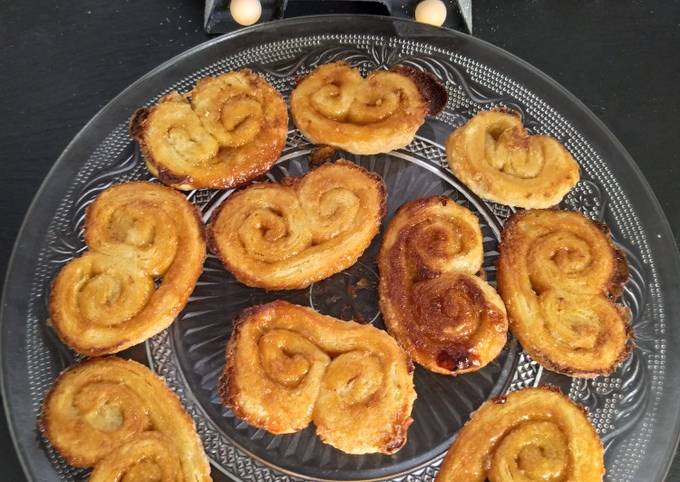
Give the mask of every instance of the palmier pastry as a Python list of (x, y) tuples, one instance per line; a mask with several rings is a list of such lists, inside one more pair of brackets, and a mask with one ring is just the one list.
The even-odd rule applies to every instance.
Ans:
[(519, 114), (511, 111), (492, 110), (478, 113), (463, 126), (455, 130), (446, 141), (448, 163), (454, 174), (477, 195), (485, 199), (504, 204), (526, 208), (547, 208), (557, 205), (578, 181), (580, 176), (578, 164), (562, 144), (552, 137), (544, 135), (530, 135), (523, 126)]
[(211, 248), (238, 280), (249, 286), (275, 290), (304, 288), (315, 282), (326, 278), (354, 264), (378, 232), (381, 220), (385, 212), (386, 196), (384, 184), (381, 178), (348, 161), (341, 160), (333, 164), (324, 164), (303, 176), (283, 179), (280, 184), (270, 183), (255, 184), (230, 196), (220, 207), (209, 227), (209, 237)]
[(601, 482), (605, 473), (602, 443), (583, 409), (555, 389), (543, 388), (527, 388), (510, 394), (506, 397), (485, 402), (459, 432), (442, 465), (436, 481), (441, 482), (528, 482), (532, 481), (591, 482)]
[[(88, 208), (85, 223), (85, 240), (90, 250), (65, 265), (53, 282), (49, 306), (52, 324), (61, 339), (79, 353), (90, 356), (114, 353), (141, 342), (166, 328), (184, 307), (202, 270), (206, 249), (203, 227), (197, 211), (183, 195), (169, 188), (148, 182), (132, 182), (114, 186), (102, 192)], [(157, 287), (155, 281), (163, 279)]]
[(631, 342), (628, 310), (612, 301), (622, 294), (627, 275), (627, 265), (623, 254), (614, 247), (605, 227), (576, 212), (549, 210), (530, 210), (514, 214), (506, 223), (503, 232), (497, 271), (499, 291), (509, 311), (511, 330), (532, 357), (548, 369), (576, 377), (591, 377), (612, 372), (628, 354)]
[(265, 173), (278, 158), (285, 144), (288, 120), (287, 108), (281, 95), (261, 77), (247, 68), (218, 76), (201, 78), (187, 96), (174, 91), (163, 97), (156, 106), (139, 109), (130, 120), (130, 134), (139, 144), (149, 171), (162, 182), (175, 188), (185, 190), (205, 188), (225, 189), (243, 184)]
[(291, 113), (296, 126), (312, 143), (330, 145), (355, 154), (374, 154), (388, 152), (405, 146), (411, 142), (428, 114), (437, 114), (447, 102), (447, 92), (433, 76), (407, 66), (396, 66), (389, 70), (378, 70), (371, 72), (365, 80), (357, 70), (343, 62), (321, 65), (300, 81), (290, 96)]
[(504, 304), (494, 289), (476, 275), (482, 268), (483, 256), (482, 236), (478, 219), (474, 214), (446, 196), (417, 199), (403, 205), (387, 228), (379, 254), (380, 284), (379, 289), (380, 305), (388, 330), (415, 361), (432, 371), (444, 374), (457, 374), (478, 370), (495, 358), (506, 344), (508, 323)]
[(412, 365), (407, 355), (387, 333), (374, 327), (320, 315), (311, 309), (280, 301), (247, 309), (235, 323), (232, 335), (227, 347), (226, 366), (220, 381), (220, 392), (223, 402), (237, 415), (250, 424), (276, 434), (292, 433), (303, 429), (312, 422), (316, 425), (317, 433), (323, 441), (347, 453), (355, 454), (376, 453), (392, 454), (405, 445), (412, 406), (416, 396), (413, 384)]
[(68, 369), (59, 376), (44, 402), (41, 424), (44, 435), (67, 462), (76, 467), (93, 468), (89, 482), (104, 482), (128, 480), (157, 480), (179, 482), (206, 482), (211, 480), (209, 464), (192, 420), (187, 414), (176, 396), (157, 375), (141, 364), (114, 357), (91, 359)]

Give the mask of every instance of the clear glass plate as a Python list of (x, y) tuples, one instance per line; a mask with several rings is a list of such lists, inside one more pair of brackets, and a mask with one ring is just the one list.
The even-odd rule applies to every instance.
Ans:
[[(149, 363), (179, 395), (195, 422), (213, 466), (214, 479), (289, 481), (306, 480), (433, 480), (441, 459), (459, 427), (485, 399), (505, 392), (542, 383), (554, 383), (587, 408), (606, 446), (607, 481), (662, 481), (671, 460), (678, 435), (680, 355), (666, 349), (677, 344), (680, 334), (671, 321), (680, 316), (679, 259), (670, 230), (654, 196), (627, 153), (599, 121), (569, 93), (532, 67), (495, 47), (467, 35), (396, 19), (364, 16), (325, 16), (294, 19), (248, 28), (203, 44), (158, 67), (127, 89), (97, 114), (69, 145), (45, 181), (26, 218), (8, 271), (2, 314), (2, 389), (19, 457), (32, 480), (80, 480), (88, 474), (68, 467), (40, 436), (35, 422), (45, 393), (60, 370), (76, 359), (45, 324), (50, 281), (61, 266), (83, 249), (82, 225), (85, 208), (97, 194), (115, 182), (150, 178), (126, 129), (127, 118), (139, 105), (149, 105), (171, 89), (188, 90), (199, 77), (248, 66), (261, 73), (287, 97), (297, 77), (328, 61), (345, 60), (365, 71), (405, 63), (432, 72), (446, 84), (450, 99), (444, 111), (421, 127), (415, 140), (402, 150), (379, 156), (345, 156), (385, 177), (389, 198), (387, 222), (402, 203), (417, 197), (444, 193), (476, 212), (483, 226), (486, 276), (493, 284), (500, 228), (511, 211), (508, 207), (480, 200), (455, 179), (447, 167), (442, 143), (449, 132), (479, 110), (504, 105), (520, 111), (531, 132), (547, 133), (561, 140), (581, 164), (583, 178), (562, 204), (610, 225), (615, 241), (627, 253), (632, 273), (623, 300), (631, 308), (637, 343), (633, 354), (614, 375), (584, 382), (542, 371), (511, 338), (498, 360), (479, 372), (454, 378), (435, 375), (419, 368), (414, 373), (418, 398), (407, 445), (395, 455), (349, 456), (319, 442), (312, 427), (293, 435), (274, 436), (246, 425), (220, 404), (215, 386), (224, 362), (224, 349), (234, 317), (245, 307), (278, 298), (309, 305), (326, 314), (383, 327), (377, 306), (375, 258), (380, 235), (355, 266), (305, 290), (271, 293), (242, 286), (211, 256), (186, 309), (171, 327), (141, 346), (122, 354)], [(287, 144), (280, 161), (267, 176), (271, 179), (306, 173), (310, 146), (291, 125)], [(201, 191), (188, 192), (189, 199), (201, 209), (205, 220), (232, 191)]]

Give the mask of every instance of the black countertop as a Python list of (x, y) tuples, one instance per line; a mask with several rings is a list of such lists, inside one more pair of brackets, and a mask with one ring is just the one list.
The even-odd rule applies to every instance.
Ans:
[[(147, 0), (143, 1), (55, 0), (47, 2), (0, 2), (0, 163), (4, 177), (0, 208), (0, 218), (5, 226), (0, 232), (0, 274), (5, 272), (9, 254), (24, 214), (41, 181), (66, 144), (103, 105), (140, 76), (167, 59), (209, 38), (202, 28), (204, 2), (196, 0)], [(474, 0), (475, 35), (512, 52), (547, 73), (580, 98), (614, 132), (635, 159), (654, 190), (672, 226), (676, 241), (680, 240), (680, 137), (677, 118), (680, 112), (680, 0), (573, 0), (565, 3), (552, 0)], [(4, 417), (0, 417), (0, 461), (3, 481), (25, 480), (13, 450)], [(680, 462), (677, 455), (668, 480), (680, 481)]]

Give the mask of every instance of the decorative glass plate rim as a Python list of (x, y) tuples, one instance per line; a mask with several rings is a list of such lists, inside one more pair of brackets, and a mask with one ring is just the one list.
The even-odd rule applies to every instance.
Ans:
[[(625, 160), (624, 165), (616, 169), (630, 169), (634, 175), (631, 182), (639, 189), (641, 185), (646, 198), (638, 202), (649, 201), (648, 205), (644, 207), (653, 217), (657, 234), (656, 244), (663, 244), (664, 254), (673, 258), (658, 267), (661, 274), (680, 271), (680, 257), (668, 222), (658, 202), (641, 172), (623, 146), (598, 118), (572, 94), (548, 76), (528, 63), (489, 43), (459, 32), (424, 26), (409, 20), (363, 15), (348, 16), (342, 15), (323, 15), (277, 21), (275, 28), (272, 23), (253, 26), (208, 41), (184, 52), (162, 64), (140, 78), (105, 105), (81, 130), (66, 147), (46, 177), (31, 203), (18, 234), (10, 259), (3, 288), (0, 341), (2, 348), (2, 370), (0, 374), (4, 404), (10, 432), (20, 461), (26, 475), (31, 478), (35, 468), (27, 459), (26, 440), (19, 440), (18, 417), (11, 417), (9, 396), (13, 398), (23, 391), (15, 379), (22, 374), (7, 375), (6, 370), (13, 354), (22, 353), (23, 344), (10, 345), (5, 334), (10, 321), (21, 322), (17, 317), (11, 318), (8, 313), (18, 311), (23, 302), (17, 288), (9, 283), (22, 274), (22, 241), (29, 243), (33, 218), (40, 216), (45, 217), (46, 213), (53, 214), (52, 209), (39, 202), (65, 191), (64, 176), (59, 180), (59, 168), (73, 167), (77, 152), (93, 142), (86, 135), (107, 117), (113, 115), (124, 99), (153, 78), (179, 62), (213, 46), (256, 31), (270, 31), (279, 26), (306, 24), (325, 21), (340, 24), (345, 20), (360, 18), (369, 22), (398, 24), (410, 24), (411, 34), (415, 31), (441, 36), (443, 32), (452, 39), (460, 39), (499, 61), (507, 62), (534, 83), (538, 80), (541, 88), (552, 90), (549, 94), (567, 101), (559, 110), (561, 114), (568, 107), (572, 116), (580, 115), (593, 125), (587, 126), (600, 136), (597, 143), (603, 142), (621, 160)], [(670, 466), (680, 433), (680, 406), (664, 413), (666, 421), (672, 421), (673, 431), (672, 443), (666, 445), (660, 458), (664, 461), (657, 474), (662, 478)], [(668, 318), (672, 320), (674, 314), (680, 314), (680, 303), (674, 293), (667, 290), (665, 294)], [(667, 336), (672, 342), (680, 339), (679, 332), (669, 322)], [(678, 359), (669, 357), (668, 362), (678, 368)], [(663, 390), (665, 396), (673, 387), (667, 387)], [(11, 379), (14, 383), (14, 392), (10, 391)]]

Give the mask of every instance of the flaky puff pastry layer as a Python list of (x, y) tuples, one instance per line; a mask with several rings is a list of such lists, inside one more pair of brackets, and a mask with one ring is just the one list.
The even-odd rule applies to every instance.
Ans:
[[(53, 282), (49, 306), (52, 324), (62, 341), (81, 354), (92, 356), (114, 353), (141, 342), (166, 328), (184, 307), (201, 272), (206, 253), (204, 230), (197, 211), (182, 194), (161, 185), (148, 182), (132, 182), (114, 186), (102, 192), (88, 208), (85, 221), (85, 240), (89, 249), (79, 257), (72, 260), (63, 267)], [(156, 280), (163, 279), (157, 286)]]
[(485, 482), (511, 482), (550, 481), (573, 482), (601, 482), (605, 472), (603, 447), (583, 408), (573, 402), (554, 388), (528, 388), (514, 392), (505, 397), (485, 402), (459, 432), (443, 463), (436, 482)]
[(549, 369), (575, 377), (593, 377), (611, 372), (627, 357), (632, 344), (628, 310), (612, 301), (623, 293), (623, 285), (627, 279), (627, 264), (623, 253), (615, 248), (605, 226), (591, 220), (576, 212), (549, 210), (529, 210), (514, 214), (504, 225), (497, 270), (498, 288), (510, 314), (510, 328), (527, 352), (538, 362)]
[(380, 453), (393, 454), (406, 443), (408, 426), (413, 422), (410, 415), (416, 395), (413, 384), (413, 367), (408, 356), (387, 333), (374, 327), (321, 315), (311, 309), (280, 301), (246, 309), (235, 323), (226, 351), (226, 366), (220, 381), (220, 393), (225, 405), (250, 424), (276, 434), (292, 433), (303, 429), (313, 422), (319, 436), (324, 442), (350, 454)]
[(334, 146), (355, 154), (374, 154), (388, 152), (405, 146), (411, 142), (428, 114), (437, 114), (446, 103), (447, 97), (445, 89), (433, 76), (407, 66), (396, 66), (389, 70), (375, 70), (365, 78), (355, 69), (343, 62), (319, 66), (300, 81), (290, 96), (291, 115), (298, 129), (313, 143)]
[(89, 481), (96, 482), (127, 480), (158, 480), (178, 482), (211, 481), (209, 464), (191, 418), (187, 414), (175, 394), (169, 390), (161, 379), (142, 364), (113, 357), (93, 359), (67, 369), (58, 378), (45, 400), (41, 420), (41, 426), (44, 434), (54, 448), (73, 466), (93, 469)]
[(482, 269), (483, 255), (482, 237), (478, 218), (471, 212), (445, 196), (417, 199), (402, 206), (390, 223), (385, 233), (379, 255), (380, 283), (379, 287), (380, 305), (388, 330), (417, 363), (434, 372), (445, 374), (458, 374), (478, 370), (497, 357), (507, 340), (508, 321), (504, 304), (494, 289), (475, 274)]
[(301, 177), (288, 177), (277, 183), (258, 183), (231, 195), (220, 207), (209, 225), (209, 241), (212, 251), (219, 257), (226, 268), (240, 281), (249, 286), (275, 290), (304, 288), (315, 282), (326, 278), (354, 264), (378, 232), (385, 211), (386, 195), (384, 184), (380, 177), (348, 161), (340, 160), (335, 163), (323, 164)]
[(446, 141), (447, 158), (450, 167), (456, 176), (476, 194), (485, 199), (504, 204), (526, 208), (546, 208), (556, 206), (576, 184), (580, 177), (578, 164), (568, 151), (554, 138), (544, 135), (530, 135), (523, 126), (519, 114), (511, 111), (493, 110), (478, 113), (463, 126), (455, 130)]
[(199, 80), (193, 90), (185, 96), (173, 91), (153, 107), (139, 109), (130, 120), (130, 134), (138, 141), (149, 171), (165, 184), (184, 190), (207, 188), (225, 189), (241, 185), (265, 173), (278, 158), (285, 144), (288, 120), (287, 108), (281, 95), (261, 77), (247, 68), (213, 77), (206, 77)]

